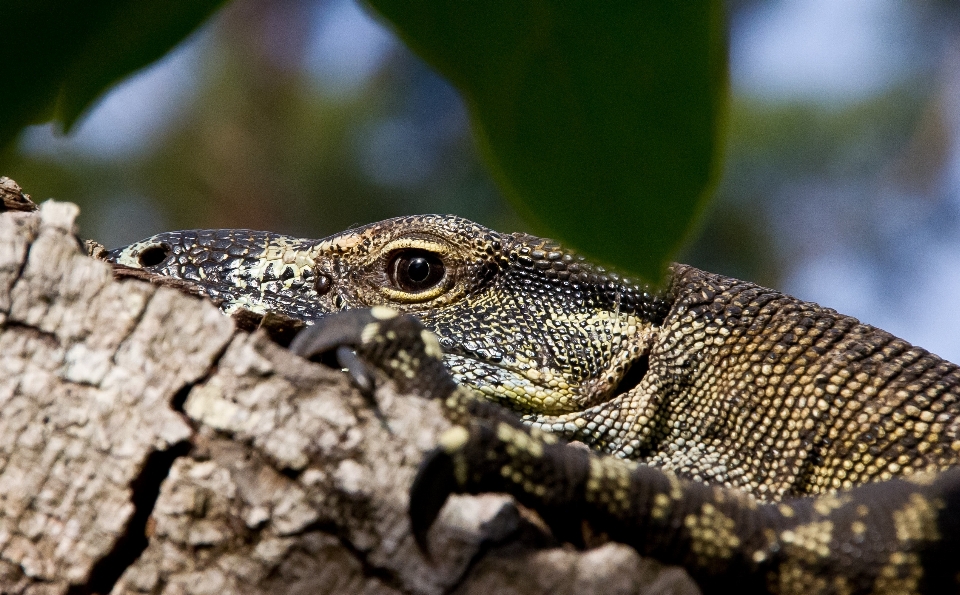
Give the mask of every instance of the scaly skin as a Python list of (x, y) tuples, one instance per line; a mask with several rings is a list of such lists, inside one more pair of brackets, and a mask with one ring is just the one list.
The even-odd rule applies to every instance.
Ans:
[(290, 349), (305, 357), (338, 348), (353, 347), (361, 361), (381, 368), (402, 390), (441, 400), (456, 426), (440, 438), (441, 446), (426, 456), (410, 491), (411, 528), (418, 543), (427, 550), (427, 533), (450, 493), (506, 492), (540, 513), (558, 538), (579, 544), (604, 538), (620, 541), (665, 562), (683, 565), (700, 583), (705, 592), (808, 594), (813, 593), (873, 594), (958, 593), (957, 552), (960, 541), (960, 468), (867, 484), (839, 492), (763, 504), (739, 490), (681, 479), (661, 469), (564, 445), (553, 435), (525, 426), (473, 390), (456, 384), (443, 364), (437, 341), (413, 316), (401, 316), (384, 308), (348, 311), (322, 320), (296, 337)]
[[(456, 217), (421, 216), (387, 220), (319, 240), (296, 239), (264, 232), (214, 230), (164, 233), (110, 253), (111, 260), (195, 282), (229, 312), (241, 307), (261, 313), (270, 311), (309, 321), (339, 310), (384, 305), (418, 316), (439, 339), (454, 380), (521, 414), (527, 424), (582, 442), (599, 451), (664, 467), (684, 477), (740, 488), (764, 500), (850, 488), (868, 481), (921, 471), (937, 471), (955, 464), (960, 450), (960, 369), (887, 333), (830, 310), (748, 283), (675, 264), (668, 289), (659, 293), (609, 273), (549, 241), (522, 234), (501, 234)], [(409, 254), (432, 255), (443, 264), (443, 277), (420, 291), (404, 291), (389, 268)]]
[[(682, 563), (710, 589), (714, 577), (735, 578), (746, 592), (928, 593), (958, 591), (955, 565), (960, 503), (960, 470), (952, 470), (960, 450), (958, 367), (885, 332), (830, 310), (751, 284), (675, 264), (668, 287), (660, 293), (613, 275), (545, 240), (521, 234), (500, 234), (455, 217), (423, 216), (384, 221), (319, 240), (302, 240), (261, 232), (230, 230), (163, 233), (110, 254), (111, 261), (194, 283), (228, 311), (275, 312), (314, 323), (292, 346), (305, 356), (346, 344), (364, 361), (386, 372), (404, 389), (442, 400), (456, 426), (424, 465), (411, 495), (413, 527), (421, 542), (448, 492), (506, 491), (540, 512), (561, 538), (580, 542), (582, 526), (669, 562)], [(609, 458), (558, 443), (555, 435), (584, 442)], [(415, 315), (434, 334), (424, 333), (415, 318), (387, 314), (379, 305)], [(520, 414), (525, 426), (491, 403), (501, 404)]]

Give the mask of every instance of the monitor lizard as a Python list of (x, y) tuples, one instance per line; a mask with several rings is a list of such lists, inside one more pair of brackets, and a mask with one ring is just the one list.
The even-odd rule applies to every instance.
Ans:
[[(290, 346), (306, 357), (333, 350), (359, 368), (368, 365), (382, 370), (403, 389), (441, 399), (456, 426), (426, 460), (411, 491), (411, 520), (420, 543), (449, 492), (505, 491), (538, 511), (561, 539), (578, 542), (597, 534), (633, 545), (639, 552), (685, 566), (709, 591), (713, 577), (738, 577), (746, 592), (958, 592), (958, 579), (952, 551), (960, 539), (960, 415), (960, 368), (879, 329), (817, 305), (763, 287), (675, 263), (665, 288), (659, 290), (612, 273), (547, 240), (524, 234), (501, 234), (458, 217), (429, 215), (390, 219), (314, 241), (249, 230), (196, 230), (160, 234), (109, 253), (109, 261), (191, 284), (230, 313), (240, 310), (285, 315), (311, 324)], [(578, 441), (590, 449), (569, 447), (564, 441)]]

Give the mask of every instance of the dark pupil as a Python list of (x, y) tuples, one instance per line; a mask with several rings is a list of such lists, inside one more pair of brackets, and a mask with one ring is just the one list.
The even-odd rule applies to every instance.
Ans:
[(445, 279), (445, 269), (443, 261), (435, 254), (424, 250), (406, 250), (395, 255), (391, 261), (388, 269), (391, 280), (395, 286), (404, 291), (411, 292), (421, 292), (437, 285)]
[(429, 277), (430, 271), (430, 264), (424, 257), (416, 257), (411, 259), (408, 266), (408, 275), (411, 281), (415, 283), (422, 283)]

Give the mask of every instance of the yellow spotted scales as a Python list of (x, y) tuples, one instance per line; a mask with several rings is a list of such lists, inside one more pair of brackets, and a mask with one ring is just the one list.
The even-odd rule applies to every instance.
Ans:
[[(667, 561), (683, 564), (698, 578), (734, 577), (746, 592), (895, 593), (957, 591), (956, 556), (949, 556), (958, 532), (960, 475), (954, 469), (960, 449), (960, 369), (885, 332), (825, 308), (756, 285), (674, 264), (668, 287), (660, 292), (612, 274), (547, 240), (523, 234), (501, 234), (454, 216), (418, 216), (384, 221), (315, 241), (244, 230), (206, 230), (164, 233), (110, 253), (111, 261), (192, 282), (229, 312), (239, 309), (290, 316), (311, 323), (304, 335), (336, 334), (366, 362), (382, 370), (407, 390), (443, 399), (457, 428), (426, 463), (414, 487), (411, 514), (421, 540), (443, 500), (429, 494), (505, 490), (539, 511), (561, 539), (581, 542), (586, 534), (619, 540)], [(344, 315), (341, 311), (357, 313), (356, 333), (344, 333)], [(555, 436), (584, 443), (594, 451), (566, 446)], [(705, 591), (718, 586), (704, 579)]]

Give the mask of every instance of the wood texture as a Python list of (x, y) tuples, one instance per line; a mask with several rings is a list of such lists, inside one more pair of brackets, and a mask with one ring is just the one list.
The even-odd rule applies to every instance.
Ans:
[(0, 212), (7, 211), (34, 211), (37, 207), (32, 201), (30, 196), (24, 193), (16, 182), (7, 177), (0, 176)]
[(453, 498), (431, 534), (432, 561), (425, 560), (408, 533), (407, 490), (421, 458), (447, 424), (436, 403), (381, 387), (376, 398), (386, 423), (380, 420), (340, 372), (295, 358), (261, 332), (245, 333), (209, 303), (176, 290), (131, 279), (115, 280), (109, 265), (86, 256), (73, 230), (78, 208), (68, 203), (46, 202), (39, 211), (0, 212), (0, 593), (79, 594), (98, 592), (167, 594), (288, 593), (517, 593), (696, 593), (696, 588), (682, 571), (639, 558), (632, 549), (613, 543), (583, 553), (557, 545), (507, 498), (495, 495)]

